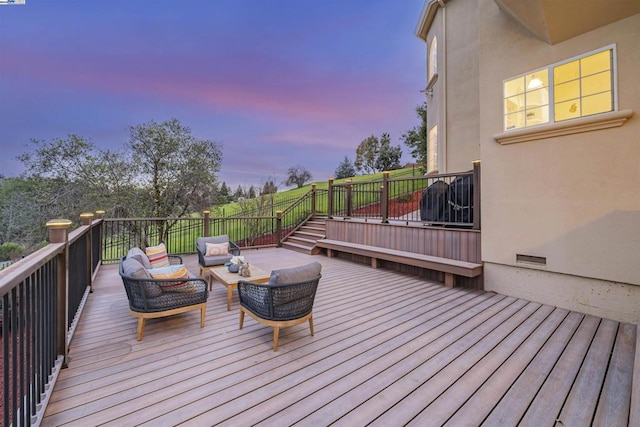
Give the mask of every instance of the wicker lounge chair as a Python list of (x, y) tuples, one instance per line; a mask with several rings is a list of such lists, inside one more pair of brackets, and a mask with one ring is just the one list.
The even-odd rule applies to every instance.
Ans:
[[(147, 319), (168, 316), (194, 310), (201, 310), (201, 328), (205, 325), (206, 307), (208, 292), (206, 282), (200, 278), (188, 273), (190, 278), (172, 279), (155, 279), (150, 276), (148, 267), (138, 254), (132, 255), (133, 250), (119, 261), (119, 272), (125, 288), (129, 302), (130, 313), (138, 319), (137, 337), (138, 341), (142, 340), (144, 326)], [(172, 265), (182, 264), (182, 259), (178, 256), (170, 256), (169, 260)]]
[[(232, 256), (236, 256), (240, 255), (240, 249), (238, 245), (230, 240), (227, 235), (219, 235), (221, 236), (209, 237), (201, 237), (196, 239), (196, 246), (200, 268), (200, 275), (203, 276), (209, 268), (216, 266), (222, 265), (231, 260)], [(206, 244), (208, 243), (219, 244), (228, 243), (228, 253), (214, 256), (206, 256)]]
[(278, 351), (279, 328), (296, 325), (308, 321), (311, 335), (314, 336), (312, 310), (318, 284), (321, 277), (321, 265), (315, 262), (310, 264), (292, 268), (272, 271), (269, 283), (261, 284), (240, 280), (238, 284), (238, 291), (240, 303), (240, 329), (242, 329), (245, 313), (260, 323), (274, 328), (273, 345), (273, 350)]

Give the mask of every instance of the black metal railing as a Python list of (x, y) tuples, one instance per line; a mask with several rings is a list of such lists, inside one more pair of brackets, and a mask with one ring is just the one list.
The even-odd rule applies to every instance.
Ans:
[(469, 172), (388, 178), (389, 174), (385, 172), (381, 180), (362, 182), (347, 181), (337, 184), (330, 180), (328, 188), (328, 216), (333, 217), (370, 219), (385, 222), (419, 222), (425, 225), (451, 226), (480, 229), (480, 163), (476, 162), (473, 170)]
[(84, 301), (89, 291), (94, 270), (100, 263), (99, 257), (93, 260), (95, 230), (101, 230), (102, 219), (92, 221), (90, 216), (83, 218), (83, 225), (71, 233), (67, 231), (72, 222), (64, 220), (52, 220), (47, 225), (50, 229), (50, 244), (36, 252), (25, 257), (18, 263), (0, 272), (0, 281), (2, 360), (1, 386), (3, 406), (0, 414), (3, 424), (17, 426), (39, 424), (44, 413), (45, 405), (52, 390), (58, 372), (66, 363), (69, 344), (72, 338), (75, 324), (80, 315)]

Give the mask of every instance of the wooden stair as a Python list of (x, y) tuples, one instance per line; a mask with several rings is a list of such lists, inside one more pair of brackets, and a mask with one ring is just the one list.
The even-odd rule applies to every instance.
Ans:
[(326, 229), (326, 217), (313, 217), (303, 224), (282, 243), (282, 247), (310, 255), (314, 255), (320, 252), (321, 248), (316, 248), (316, 242), (325, 237)]

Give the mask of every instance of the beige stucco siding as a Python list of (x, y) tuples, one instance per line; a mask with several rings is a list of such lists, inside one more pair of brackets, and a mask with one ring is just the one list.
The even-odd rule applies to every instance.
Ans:
[[(609, 281), (621, 284), (640, 285), (640, 117), (640, 83), (640, 50), (637, 43), (640, 38), (640, 14), (552, 46), (532, 37), (514, 21), (499, 10), (492, 0), (480, 0), (480, 136), (482, 167), (482, 208), (483, 258), (489, 265), (485, 284), (495, 283), (496, 290), (504, 288), (513, 277), (507, 274), (491, 274), (491, 265), (513, 266), (519, 269), (530, 267), (516, 263), (516, 253), (547, 258), (547, 266), (537, 268), (541, 271)], [(502, 81), (507, 78), (610, 45), (617, 45), (619, 110), (631, 109), (635, 113), (622, 127), (506, 145), (498, 144), (492, 136), (502, 131)], [(566, 298), (576, 297), (572, 290)]]
[(478, 5), (476, 1), (456, 1), (446, 3), (445, 12), (447, 17), (446, 38), (447, 53), (445, 58), (447, 71), (454, 70), (447, 73), (447, 96), (446, 163), (446, 172), (466, 171), (472, 168), (471, 162), (480, 158), (479, 129), (479, 112), (480, 106), (478, 73), (479, 75)]
[(478, 48), (478, 10), (476, 1), (457, 0), (448, 2), (444, 8), (439, 8), (427, 35), (424, 55), (428, 55), (428, 47), (434, 35), (438, 40), (438, 78), (432, 88), (433, 92), (432, 97), (427, 97), (428, 108), (427, 113), (428, 130), (438, 124), (438, 163), (440, 173), (466, 171), (472, 168), (472, 161), (479, 159), (480, 154), (479, 133), (479, 106), (478, 75), (479, 71)]

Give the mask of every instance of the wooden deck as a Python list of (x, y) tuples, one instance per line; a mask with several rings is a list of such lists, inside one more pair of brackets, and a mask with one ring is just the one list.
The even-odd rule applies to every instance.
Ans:
[[(272, 330), (248, 318), (242, 331), (238, 329), (238, 300), (234, 292), (232, 311), (226, 311), (226, 289), (216, 283), (209, 297), (206, 328), (199, 328), (199, 311), (148, 321), (142, 342), (136, 342), (136, 320), (128, 312), (126, 296), (115, 265), (102, 266), (71, 344), (69, 367), (61, 372), (42, 425), (116, 426), (213, 425), (359, 425), (483, 425), (582, 426), (589, 425), (626, 426), (629, 422), (636, 330), (636, 325), (623, 324), (489, 292), (452, 289), (414, 277), (333, 258), (305, 255), (282, 248), (243, 252), (248, 261), (269, 270), (318, 260), (324, 266), (314, 309), (315, 337), (311, 337), (305, 324), (281, 330), (279, 352), (272, 352)], [(184, 259), (190, 269), (197, 272), (197, 257)]]

